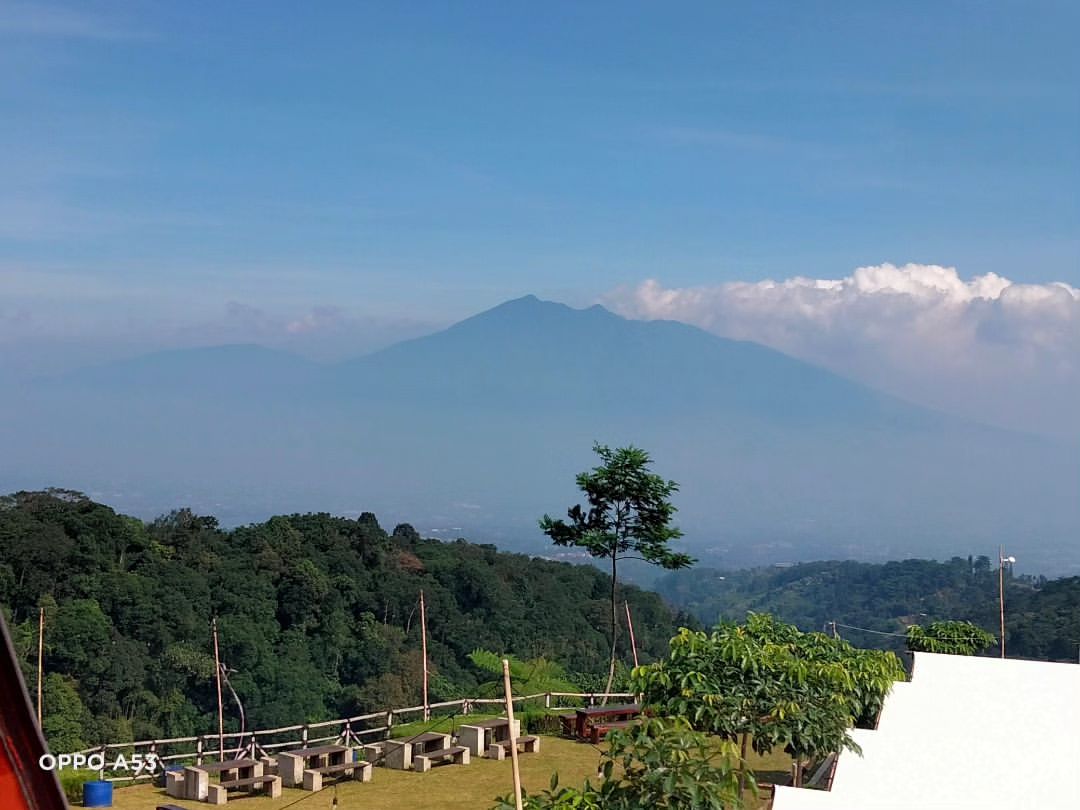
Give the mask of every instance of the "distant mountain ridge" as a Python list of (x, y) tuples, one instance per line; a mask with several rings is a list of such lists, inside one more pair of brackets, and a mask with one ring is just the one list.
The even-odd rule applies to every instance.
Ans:
[(591, 442), (640, 444), (654, 453), (659, 471), (681, 482), (680, 517), (693, 550), (728, 565), (841, 555), (872, 558), (979, 553), (1007, 539), (1038, 538), (1039, 553), (1080, 564), (1071, 540), (1080, 528), (1080, 473), (1073, 448), (981, 426), (906, 403), (757, 344), (724, 339), (675, 321), (628, 321), (598, 306), (579, 310), (526, 295), (441, 330), (343, 363), (319, 364), (261, 347), (237, 346), (170, 352), (79, 372), (23, 389), (0, 405), (0, 441), (11, 450), (0, 461), (0, 490), (60, 485), (116, 497), (116, 505), (146, 516), (186, 498), (235, 522), (276, 512), (313, 509), (347, 512), (358, 502), (392, 516), (424, 516), (434, 526), (462, 526), (472, 536), (521, 548), (543, 547), (534, 522), (540, 513), (562, 511), (574, 499), (573, 475), (591, 464)]

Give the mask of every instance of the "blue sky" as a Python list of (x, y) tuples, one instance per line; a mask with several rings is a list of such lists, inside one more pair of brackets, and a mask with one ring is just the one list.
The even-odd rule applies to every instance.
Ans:
[(105, 346), (122, 353), (156, 342), (197, 342), (276, 329), (348, 320), (348, 350), (461, 317), (525, 292), (582, 305), (650, 277), (677, 288), (797, 276), (840, 278), (861, 265), (917, 263), (955, 266), (964, 278), (994, 272), (1019, 282), (1080, 284), (1080, 99), (1076, 40), (1080, 6), (1071, 2), (803, 3), (255, 3), (8, 3), (0, 0), (0, 335), (10, 345)]

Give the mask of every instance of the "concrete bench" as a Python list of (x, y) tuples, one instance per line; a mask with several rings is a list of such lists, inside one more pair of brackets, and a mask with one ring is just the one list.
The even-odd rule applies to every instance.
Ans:
[(215, 786), (211, 784), (210, 788), (219, 787), (226, 791), (230, 789), (249, 788), (256, 790), (260, 788), (271, 798), (279, 798), (281, 794), (281, 777), (274, 775), (264, 775), (221, 782)]
[[(510, 750), (511, 740), (503, 740), (492, 743), (489, 747), (487, 753), (488, 758), (500, 761), (504, 760)], [(515, 739), (519, 749), (522, 753), (539, 753), (540, 741), (538, 736), (522, 736)]]
[(365, 761), (358, 761), (312, 769), (306, 769), (303, 774), (302, 784), (304, 789), (313, 792), (317, 792), (323, 789), (323, 777), (338, 774), (350, 776), (359, 781), (364, 782), (371, 782), (372, 772), (372, 764)]
[(455, 746), (445, 749), (413, 755), (413, 769), (421, 773), (429, 771), (435, 761), (450, 759), (455, 764), (470, 765), (470, 753), (468, 748), (464, 746)]

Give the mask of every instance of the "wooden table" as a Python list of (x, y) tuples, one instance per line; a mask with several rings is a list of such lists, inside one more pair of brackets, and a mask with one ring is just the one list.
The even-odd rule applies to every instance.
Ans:
[(587, 739), (589, 735), (589, 727), (602, 721), (617, 722), (632, 720), (641, 715), (641, 704), (632, 704), (619, 704), (582, 708), (576, 709), (575, 735), (580, 739)]

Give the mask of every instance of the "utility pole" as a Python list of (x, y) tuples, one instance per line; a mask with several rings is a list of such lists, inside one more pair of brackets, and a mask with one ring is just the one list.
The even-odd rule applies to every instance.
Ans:
[(422, 637), (422, 647), (423, 713), (424, 720), (429, 721), (430, 715), (428, 685), (429, 675), (428, 668), (426, 616), (424, 594), (422, 589), (420, 592), (420, 614)]
[(42, 728), (43, 714), (43, 642), (44, 622), (45, 614), (44, 607), (39, 607), (39, 614), (38, 654), (37, 667), (37, 719), (39, 730)]
[(216, 681), (218, 710), (219, 740), (219, 761), (225, 761), (224, 753), (223, 712), (222, 690), (221, 669), (217, 625), (216, 616), (212, 620), (212, 628)]
[(999, 600), (1000, 622), (1000, 650), (1002, 659), (1006, 658), (1005, 627), (1004, 590), (1004, 567), (1006, 563), (1011, 564), (1015, 563), (1015, 557), (1010, 556), (1006, 558), (1003, 546), (999, 546)]

